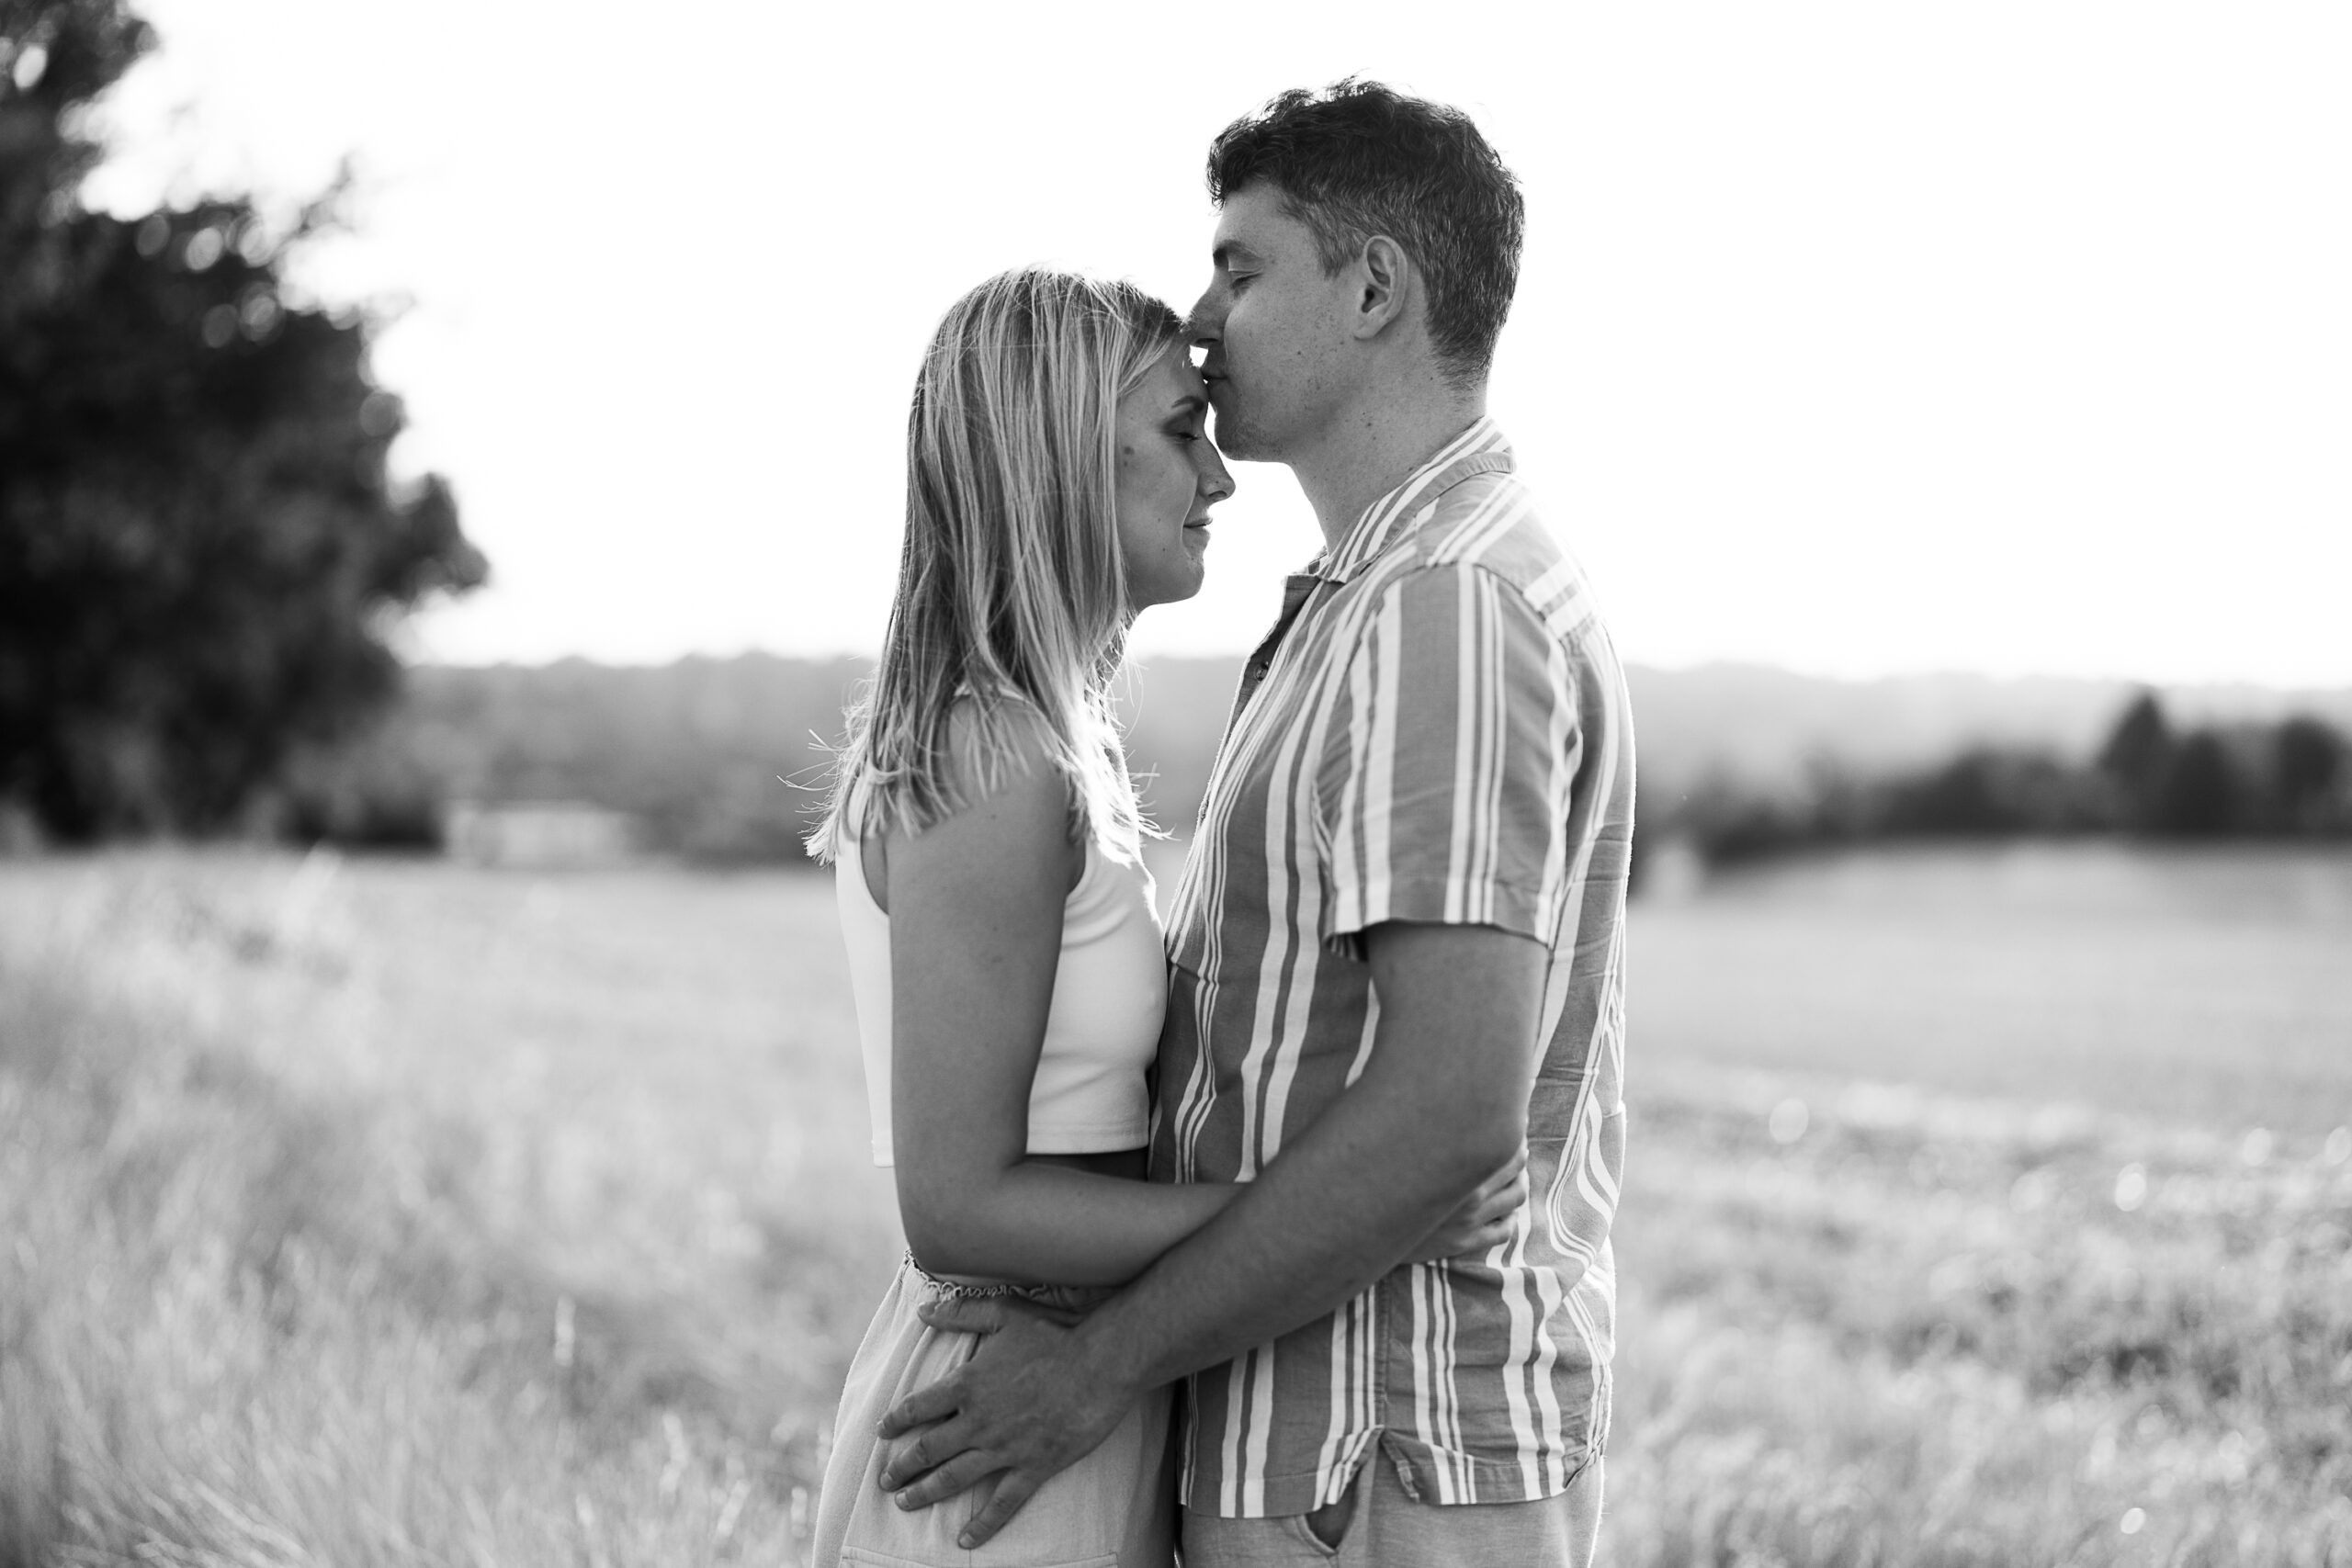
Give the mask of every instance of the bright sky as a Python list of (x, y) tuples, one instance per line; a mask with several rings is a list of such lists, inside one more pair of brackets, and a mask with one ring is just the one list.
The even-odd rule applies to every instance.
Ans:
[[(877, 644), (896, 562), (905, 404), (919, 351), (945, 305), (992, 271), (1041, 259), (1131, 276), (1184, 307), (1204, 282), (1211, 215), (1200, 169), (1212, 133), (1277, 90), (1360, 72), (1470, 108), (1527, 187), (1531, 236), (1491, 398), (1556, 528), (1591, 568), (1626, 656), (1657, 664), (1738, 658), (1852, 676), (1934, 669), (2352, 684), (2352, 8), (2335, 4), (2029, 3), (1561, 6), (808, 6), (745, 0), (667, 7), (510, 0), (141, 0), (164, 41), (107, 110), (119, 153), (87, 194), (107, 207), (226, 186), (297, 196), (356, 155), (362, 232), (313, 256), (305, 278), (325, 297), (406, 299), (374, 362), (412, 413), (396, 464), (448, 474), (494, 585), (413, 626), (415, 651), (443, 660), (664, 660), (685, 652), (869, 650)], [(1286, 470), (1238, 464), (1201, 599), (1144, 617), (1143, 652), (1246, 649), (1318, 536)]]

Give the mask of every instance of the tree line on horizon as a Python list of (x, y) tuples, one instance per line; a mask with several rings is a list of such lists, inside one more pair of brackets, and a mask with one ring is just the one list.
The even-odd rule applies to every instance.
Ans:
[[(865, 660), (803, 660), (754, 653), (731, 660), (690, 659), (659, 669), (613, 669), (571, 660), (549, 667), (416, 670), (402, 705), (363, 741), (300, 773), (279, 808), (289, 836), (306, 841), (434, 849), (451, 801), (571, 800), (630, 813), (649, 850), (714, 863), (799, 862), (850, 698), (870, 668)], [(1637, 842), (1645, 851), (1679, 838), (1714, 864), (1875, 841), (2106, 835), (2165, 840), (2352, 838), (2352, 739), (2319, 717), (2180, 726), (2152, 690), (2132, 695), (2096, 749), (2077, 761), (2046, 747), (1975, 744), (1927, 766), (1879, 769), (1823, 758), (1795, 787), (1721, 772), (1685, 790), (1662, 776), (1644, 784)], [(1124, 695), (1126, 749), (1148, 812), (1181, 835), (1195, 818), (1230, 697), (1230, 661), (1202, 660), (1150, 666)]]
[[(398, 699), (369, 726), (337, 744), (303, 746), (245, 798), (232, 827), (246, 837), (413, 852), (439, 851), (455, 806), (557, 800), (626, 813), (646, 851), (707, 864), (798, 864), (854, 692), (871, 667), (862, 659), (805, 660), (757, 653), (729, 659), (688, 658), (664, 667), (614, 668), (573, 659), (540, 667), (410, 669)], [(2309, 840), (2352, 837), (2352, 740), (2321, 717), (2178, 725), (2155, 692), (2131, 696), (2100, 741), (2073, 759), (2065, 747), (1965, 743), (1936, 761), (1903, 767), (1826, 750), (1793, 783), (1771, 772), (1721, 766), (1686, 784), (1667, 766), (1643, 774), (1637, 846), (1643, 859), (1677, 839), (1713, 863), (1890, 840), (2107, 835), (2176, 840), (2258, 837)], [(1194, 822), (1231, 697), (1235, 660), (1191, 660), (1153, 662), (1121, 692), (1127, 755), (1150, 817), (1180, 836)]]
[(1957, 840), (2108, 835), (2173, 842), (2233, 839), (2310, 840), (2352, 838), (2352, 742), (2330, 722), (2305, 714), (2277, 720), (2182, 726), (2171, 719), (2158, 693), (2143, 689), (2127, 704), (2093, 755), (2076, 761), (2036, 746), (1974, 745), (1930, 766), (1861, 776), (1832, 759), (1821, 759), (1794, 790), (1761, 791), (1737, 778), (1713, 777), (1667, 800), (1643, 802), (1641, 828), (1649, 840), (1680, 839), (1711, 863), (1728, 863), (1808, 850), (1896, 840)]

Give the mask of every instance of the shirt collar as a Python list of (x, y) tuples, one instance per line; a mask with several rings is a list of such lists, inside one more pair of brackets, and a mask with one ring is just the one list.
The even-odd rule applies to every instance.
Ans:
[(1343, 583), (1376, 558), (1398, 537), (1406, 521), (1449, 489), (1476, 473), (1512, 471), (1516, 464), (1510, 446), (1491, 415), (1483, 415), (1445, 445), (1397, 486), (1367, 508), (1335, 549), (1329, 549), (1307, 566), (1302, 574)]

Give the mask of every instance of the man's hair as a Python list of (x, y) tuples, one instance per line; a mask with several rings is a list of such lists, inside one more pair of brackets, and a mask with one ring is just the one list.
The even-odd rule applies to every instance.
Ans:
[(1525, 210), (1518, 183), (1464, 112), (1406, 95), (1379, 83), (1350, 78), (1317, 92), (1293, 88), (1226, 128), (1211, 145), (1207, 168), (1208, 191), (1217, 203), (1261, 181), (1282, 192), (1284, 211), (1310, 228), (1327, 275), (1338, 272), (1375, 234), (1393, 239), (1426, 277), (1428, 328), (1440, 366), (1456, 385), (1473, 384), (1487, 375), (1515, 291)]

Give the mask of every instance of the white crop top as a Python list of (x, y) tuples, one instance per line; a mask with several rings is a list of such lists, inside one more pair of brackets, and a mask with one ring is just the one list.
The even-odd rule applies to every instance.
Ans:
[[(1027, 1151), (1032, 1154), (1097, 1153), (1141, 1147), (1148, 1135), (1148, 1106), (1145, 1077), (1160, 1034), (1166, 995), (1165, 959), (1151, 877), (1139, 860), (1116, 860), (1089, 837), (1082, 876), (1065, 902), (1061, 949), (1029, 1106)], [(840, 833), (835, 863), (837, 906), (848, 955), (868, 1094), (875, 1164), (893, 1165), (891, 1114), (891, 982), (889, 919), (866, 886), (856, 831)]]

